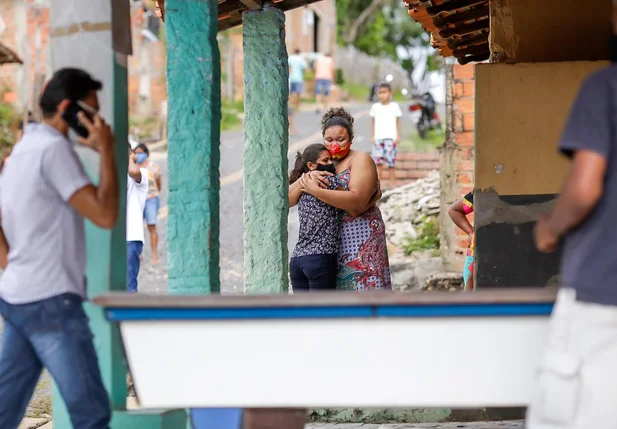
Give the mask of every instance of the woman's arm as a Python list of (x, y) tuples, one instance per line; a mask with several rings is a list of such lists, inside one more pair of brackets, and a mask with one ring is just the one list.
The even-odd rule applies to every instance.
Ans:
[(359, 216), (363, 211), (374, 195), (377, 178), (377, 173), (375, 164), (371, 157), (366, 153), (357, 153), (354, 158), (352, 165), (352, 169), (349, 187), (349, 191), (343, 192), (321, 188), (315, 180), (309, 177), (303, 177), (300, 181), (305, 191), (313, 195), (327, 204), (340, 209), (344, 210), (352, 216)]
[[(296, 206), (304, 190), (301, 183), (300, 179), (293, 183), (289, 187), (289, 207)], [(316, 181), (321, 188), (327, 188), (330, 184), (328, 177), (333, 175), (331, 173), (323, 171), (313, 171), (304, 174), (300, 177), (304, 177), (308, 175)]]
[(297, 182), (292, 183), (289, 187), (289, 208), (293, 207), (298, 204), (298, 202), (303, 192), (300, 182), (300, 180), (295, 181)]

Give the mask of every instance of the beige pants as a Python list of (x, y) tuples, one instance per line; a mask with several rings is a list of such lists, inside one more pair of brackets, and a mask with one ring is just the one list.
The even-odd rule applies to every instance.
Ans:
[(617, 429), (617, 307), (577, 302), (575, 292), (569, 288), (559, 291), (555, 308), (551, 317), (546, 353), (540, 365), (537, 375), (537, 388), (533, 394), (527, 415), (527, 429)]

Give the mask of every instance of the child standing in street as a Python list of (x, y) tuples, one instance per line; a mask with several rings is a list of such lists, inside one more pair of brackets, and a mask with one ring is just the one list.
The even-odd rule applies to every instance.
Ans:
[(450, 217), (457, 227), (464, 231), (469, 236), (469, 241), (463, 274), (464, 290), (469, 291), (474, 291), (474, 258), (475, 238), (473, 225), (472, 225), (467, 218), (468, 215), (474, 212), (473, 197), (473, 190), (458, 200), (450, 207), (449, 212)]
[(372, 118), (372, 129), (373, 133), (372, 137), (373, 145), (372, 156), (377, 166), (379, 179), (383, 181), (383, 172), (384, 164), (387, 164), (388, 168), (390, 186), (395, 187), (395, 166), (397, 151), (397, 145), (400, 141), (401, 133), (401, 120), (402, 112), (398, 103), (392, 101), (392, 91), (391, 86), (387, 83), (379, 83), (378, 94), (379, 102), (374, 104), (371, 108), (370, 115)]

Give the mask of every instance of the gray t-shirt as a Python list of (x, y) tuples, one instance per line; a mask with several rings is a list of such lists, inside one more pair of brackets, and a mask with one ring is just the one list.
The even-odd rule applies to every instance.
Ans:
[(24, 137), (16, 146), (8, 159), (0, 177), (0, 209), (1, 225), (9, 247), (8, 264), (0, 278), (0, 298), (12, 304), (21, 304), (39, 301), (65, 293), (74, 293), (86, 299), (86, 282), (85, 278), (86, 256), (84, 224), (83, 218), (67, 202), (76, 191), (91, 183), (70, 141), (55, 129), (43, 124), (27, 125)]
[(575, 289), (579, 301), (611, 305), (617, 305), (617, 139), (615, 127), (617, 120), (616, 102), (617, 98), (617, 66), (612, 66), (593, 74), (584, 82), (570, 113), (560, 144), (560, 150), (568, 156), (572, 156), (577, 150), (588, 150), (596, 152), (606, 158), (607, 164), (603, 194), (597, 206), (588, 218), (576, 229), (568, 233), (565, 239), (561, 268), (563, 286)]

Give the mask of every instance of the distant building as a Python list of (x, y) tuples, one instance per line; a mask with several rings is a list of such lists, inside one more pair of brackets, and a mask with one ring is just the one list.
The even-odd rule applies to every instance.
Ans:
[[(335, 54), (336, 48), (336, 11), (335, 0), (323, 0), (304, 7), (286, 12), (286, 39), (287, 49), (290, 54), (298, 48), (305, 54), (314, 52)], [(221, 40), (220, 45), (221, 49), (223, 80), (223, 94), (229, 98), (240, 99), (243, 95), (243, 65), (242, 34), (241, 29), (231, 30), (228, 45)], [(310, 86), (307, 86), (306, 90), (310, 90)]]
[[(0, 101), (13, 103), (20, 112), (27, 108), (36, 112), (38, 96), (46, 79), (51, 75), (52, 69), (50, 53), (50, 0), (0, 0), (0, 42), (10, 48), (23, 60), (23, 64), (8, 64), (0, 67)], [(133, 54), (129, 59), (129, 107), (132, 117), (156, 117), (165, 109), (166, 91), (165, 68), (165, 44), (159, 40), (164, 25), (155, 13), (154, 0), (130, 0)], [(290, 53), (298, 48), (305, 52), (334, 53), (336, 45), (336, 17), (335, 0), (323, 0), (306, 7), (287, 12), (287, 48)], [(242, 29), (233, 29), (227, 41), (221, 36), (221, 54), (223, 61), (223, 94), (231, 94), (237, 99), (243, 96)]]

